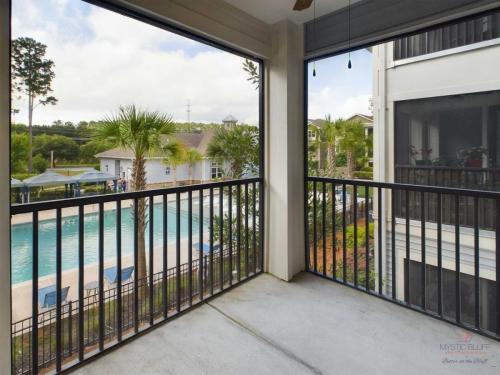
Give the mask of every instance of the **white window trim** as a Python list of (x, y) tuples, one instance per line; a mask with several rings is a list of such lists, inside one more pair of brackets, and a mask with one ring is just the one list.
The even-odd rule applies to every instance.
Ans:
[(393, 67), (401, 66), (419, 62), (429, 60), (435, 59), (447, 56), (466, 52), (489, 47), (500, 45), (500, 37), (495, 39), (489, 40), (468, 45), (448, 49), (436, 52), (423, 55), (400, 60), (393, 61)]

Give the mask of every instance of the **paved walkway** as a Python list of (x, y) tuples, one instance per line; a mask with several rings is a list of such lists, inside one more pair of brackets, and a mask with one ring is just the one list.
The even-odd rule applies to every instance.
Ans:
[[(375, 374), (385, 375), (418, 374), (441, 375), (500, 374), (500, 343), (480, 336), (390, 303), (309, 274), (301, 274), (291, 283), (282, 282), (269, 275), (262, 275), (120, 348), (76, 371), (77, 375), (105, 374), (109, 375), (210, 374), (218, 375), (231, 374), (287, 375), (296, 374)], [(445, 349), (457, 344), (474, 345), (474, 350), (459, 351)], [(464, 360), (472, 363), (449, 363)]]

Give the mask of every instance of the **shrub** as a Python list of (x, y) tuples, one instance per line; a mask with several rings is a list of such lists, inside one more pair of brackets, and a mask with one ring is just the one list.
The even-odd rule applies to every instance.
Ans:
[(43, 173), (47, 170), (48, 164), (48, 162), (44, 159), (42, 155), (38, 154), (39, 155), (34, 156), (33, 161), (33, 170), (37, 173)]

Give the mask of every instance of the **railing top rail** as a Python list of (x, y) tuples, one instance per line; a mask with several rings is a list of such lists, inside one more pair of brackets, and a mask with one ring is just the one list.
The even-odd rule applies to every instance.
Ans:
[(389, 189), (407, 191), (411, 191), (433, 193), (440, 193), (444, 195), (454, 195), (495, 199), (500, 199), (500, 192), (464, 189), (456, 188), (440, 187), (424, 185), (417, 185), (398, 183), (390, 183), (367, 180), (357, 180), (343, 179), (319, 177), (308, 177), (308, 180), (311, 181), (351, 185), (372, 187)]
[(435, 170), (441, 170), (464, 171), (475, 171), (479, 172), (486, 171), (500, 171), (500, 167), (489, 167), (485, 168), (481, 167), (454, 167), (446, 166), (424, 165), (398, 165), (394, 165), (396, 169), (412, 169)]
[(186, 193), (190, 191), (195, 191), (221, 187), (243, 185), (255, 182), (263, 182), (261, 177), (242, 179), (221, 181), (215, 182), (171, 187), (167, 188), (130, 192), (91, 196), (56, 200), (49, 201), (45, 201), (11, 205), (11, 215), (36, 212), (39, 211), (53, 210), (59, 208), (66, 208), (82, 206), (94, 204), (146, 198), (156, 196), (163, 196), (169, 194), (182, 193)]

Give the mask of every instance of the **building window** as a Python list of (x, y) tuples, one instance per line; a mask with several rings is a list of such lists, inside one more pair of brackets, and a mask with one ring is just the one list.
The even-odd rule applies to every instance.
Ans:
[[(495, 301), (496, 291), (496, 285), (494, 281), (480, 277), (480, 283), (479, 294), (481, 317), (481, 328), (492, 332), (496, 332), (496, 305)], [(474, 276), (460, 272), (460, 283), (461, 317), (463, 323), (474, 324)], [(448, 318), (454, 319), (456, 315), (456, 271), (442, 268), (442, 299), (443, 315)], [(422, 263), (411, 259), (408, 278), (409, 282), (409, 288), (404, 288), (406, 301), (408, 298), (408, 291), (411, 305), (422, 306)], [(427, 311), (437, 313), (438, 309), (438, 286), (437, 282), (438, 274), (438, 268), (432, 265), (426, 264), (425, 285), (426, 294), (425, 307)], [(408, 272), (408, 263), (405, 258), (405, 262), (404, 273)]]
[(105, 171), (108, 172), (109, 172), (109, 166), (107, 165), (105, 165)]
[(308, 137), (310, 141), (315, 141), (316, 139), (316, 132), (314, 130), (310, 129), (308, 131)]
[(486, 17), (482, 16), (470, 20), (458, 22), (442, 27), (422, 33), (394, 40), (394, 60), (398, 60), (420, 56), (449, 49), (473, 44), (498, 38), (500, 37), (500, 11), (496, 11)]
[(166, 175), (170, 175), (171, 171), (170, 165), (169, 167), (168, 165), (165, 169), (165, 173)]
[(211, 179), (217, 179), (222, 178), (222, 168), (221, 163), (214, 161), (212, 161), (211, 164)]

